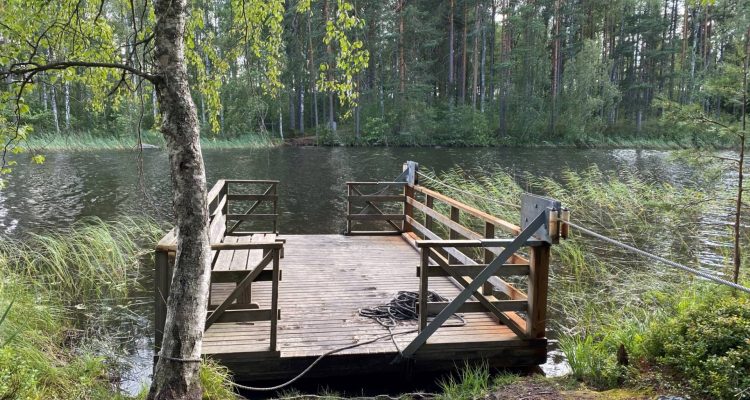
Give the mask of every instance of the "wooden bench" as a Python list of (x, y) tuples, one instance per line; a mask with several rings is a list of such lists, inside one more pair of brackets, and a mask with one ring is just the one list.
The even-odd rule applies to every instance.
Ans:
[[(276, 351), (276, 326), (279, 315), (278, 304), (278, 286), (281, 279), (280, 260), (283, 255), (283, 245), (285, 241), (275, 233), (235, 232), (228, 228), (234, 218), (229, 212), (232, 208), (229, 204), (230, 196), (228, 188), (229, 183), (252, 185), (255, 184), (270, 185), (262, 195), (248, 194), (233, 194), (236, 201), (255, 201), (248, 211), (240, 215), (234, 215), (239, 221), (233, 223), (233, 229), (243, 221), (250, 221), (257, 217), (262, 221), (273, 215), (273, 230), (276, 231), (276, 181), (247, 181), (219, 180), (208, 194), (208, 200), (210, 216), (209, 225), (209, 238), (211, 245), (211, 280), (206, 329), (215, 323), (249, 322), (254, 321), (271, 321), (271, 351)], [(155, 294), (155, 340), (157, 351), (162, 337), (166, 315), (166, 302), (172, 275), (177, 244), (177, 230), (173, 229), (156, 245)], [(252, 302), (252, 282), (271, 282), (272, 288), (271, 304), (263, 308)], [(227, 296), (217, 299), (221, 304), (213, 304), (211, 300), (216, 284), (234, 284), (234, 290)], [(252, 213), (263, 200), (273, 204), (273, 214), (256, 215)]]
[[(243, 277), (254, 270), (268, 254), (269, 250), (257, 249), (238, 249), (234, 250), (219, 250), (212, 270), (211, 283), (239, 283)], [(231, 244), (251, 244), (272, 243), (283, 240), (277, 239), (278, 235), (271, 233), (260, 233), (247, 236), (228, 236), (223, 239), (222, 243)], [(258, 304), (252, 302), (251, 286), (248, 286), (239, 296), (235, 302), (235, 304), (247, 306), (249, 308), (259, 308)], [(254, 281), (272, 281), (272, 270), (266, 267)], [(279, 278), (281, 281), (281, 274)]]

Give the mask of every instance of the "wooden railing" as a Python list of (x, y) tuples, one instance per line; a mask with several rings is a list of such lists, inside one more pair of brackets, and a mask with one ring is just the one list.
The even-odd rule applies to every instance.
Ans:
[[(454, 312), (469, 313), (475, 312), (488, 313), (523, 339), (545, 338), (546, 332), (546, 317), (550, 245), (557, 240), (554, 221), (561, 208), (558, 201), (525, 194), (522, 210), (522, 227), (477, 209), (432, 189), (419, 185), (417, 163), (406, 162), (401, 178), (406, 182), (347, 182), (347, 234), (400, 233), (421, 251), (421, 261), (416, 271), (420, 279), (419, 323), (420, 335), (404, 350), (406, 355), (413, 354), (444, 321), (433, 324), (428, 322), (430, 318), (449, 308)], [(448, 277), (460, 287), (464, 298), (448, 302), (428, 302), (429, 277)], [(352, 221), (384, 221), (394, 229), (380, 232), (353, 230)], [(403, 214), (384, 211), (372, 203), (378, 202), (403, 202)], [(386, 185), (403, 185), (403, 194), (383, 194)], [(353, 212), (352, 204), (355, 200), (366, 204), (358, 213)], [(366, 186), (371, 189), (366, 195), (357, 187)], [(373, 211), (369, 214), (362, 214), (368, 207)], [(526, 249), (527, 257), (521, 253), (520, 249)], [(481, 273), (481, 282), (475, 282)], [(470, 291), (469, 286), (478, 288)], [(400, 227), (395, 221), (402, 221)]]
[[(278, 210), (277, 181), (261, 180), (219, 180), (208, 193), (209, 217), (209, 237), (211, 245), (211, 283), (236, 283), (235, 289), (218, 305), (210, 305), (214, 289), (210, 290), (206, 330), (214, 323), (248, 321), (271, 321), (270, 342), (271, 352), (276, 350), (277, 322), (279, 317), (278, 300), (278, 286), (281, 279), (280, 260), (283, 256), (284, 240), (277, 239), (275, 234), (262, 236), (263, 231), (238, 231), (237, 227), (248, 221), (271, 221), (271, 232), (276, 233), (278, 228)], [(177, 235), (174, 227), (156, 245), (154, 285), (155, 299), (155, 347), (158, 354), (161, 343), (166, 316), (166, 303), (169, 293), (177, 244)], [(251, 301), (251, 282), (271, 281), (272, 288), (270, 308), (262, 309)], [(248, 259), (245, 269), (228, 268), (225, 262), (233, 258), (230, 252), (238, 252)], [(244, 202), (254, 202), (243, 212), (233, 214), (234, 207), (240, 207)], [(246, 189), (234, 192), (235, 187), (261, 188), (255, 193), (248, 193)], [(230, 244), (226, 242), (231, 235), (235, 237)], [(266, 210), (261, 214), (255, 211), (263, 210), (264, 205)]]
[[(406, 197), (405, 193), (395, 193), (396, 190), (400, 191), (406, 184), (405, 182), (346, 182), (347, 188), (347, 203), (346, 216), (347, 220), (346, 233), (352, 235), (400, 234), (403, 230), (403, 222), (405, 218), (404, 206)], [(356, 230), (355, 223), (371, 223), (384, 222), (393, 229), (387, 230)], [(390, 210), (384, 210), (380, 207), (392, 207), (394, 203), (398, 204), (398, 210), (394, 212)], [(363, 193), (366, 189), (367, 194)]]

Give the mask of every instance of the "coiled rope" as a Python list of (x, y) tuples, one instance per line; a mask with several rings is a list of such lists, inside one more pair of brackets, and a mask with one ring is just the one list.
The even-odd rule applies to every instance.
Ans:
[[(359, 315), (368, 318), (372, 319), (385, 328), (393, 328), (397, 326), (399, 322), (417, 320), (419, 316), (417, 308), (417, 304), (419, 299), (419, 293), (412, 291), (399, 291), (395, 297), (386, 304), (368, 308), (362, 308), (358, 310)], [(428, 293), (428, 302), (443, 302), (449, 300), (430, 290)], [(454, 326), (461, 326), (465, 325), (465, 320), (460, 315), (454, 314), (453, 317), (459, 320), (459, 325), (451, 325)]]

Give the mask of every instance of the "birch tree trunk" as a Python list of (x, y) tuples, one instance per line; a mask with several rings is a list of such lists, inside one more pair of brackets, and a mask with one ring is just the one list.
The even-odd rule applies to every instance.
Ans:
[(199, 375), (203, 330), (205, 323), (210, 275), (207, 196), (205, 170), (200, 146), (197, 111), (190, 92), (184, 50), (185, 24), (189, 11), (188, 0), (161, 0), (155, 2), (156, 27), (155, 32), (156, 57), (159, 78), (156, 83), (157, 94), (163, 119), (161, 128), (169, 155), (173, 205), (176, 218), (177, 246), (174, 271), (167, 301), (167, 312), (160, 355), (156, 365), (148, 399), (178, 399), (199, 400), (202, 396)]
[(53, 122), (55, 129), (56, 134), (60, 135), (60, 128), (58, 108), (57, 103), (57, 98), (56, 100), (57, 94), (56, 87), (53, 85), (51, 85), (50, 102), (53, 119)]
[(66, 134), (69, 134), (71, 123), (70, 95), (70, 83), (65, 81), (64, 86), (64, 96), (65, 118), (65, 122)]

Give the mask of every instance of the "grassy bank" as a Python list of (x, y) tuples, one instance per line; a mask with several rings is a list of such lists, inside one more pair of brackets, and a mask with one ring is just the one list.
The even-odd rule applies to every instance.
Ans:
[[(127, 135), (119, 137), (104, 135), (94, 135), (86, 133), (79, 133), (64, 135), (42, 134), (31, 134), (26, 145), (30, 148), (41, 151), (74, 151), (131, 150), (138, 149), (137, 138), (133, 135)], [(228, 138), (212, 135), (202, 135), (201, 140), (202, 149), (245, 149), (268, 148), (278, 146), (281, 141), (265, 134), (249, 134), (236, 137)], [(164, 139), (158, 132), (150, 131), (144, 131), (142, 137), (142, 141), (145, 147), (164, 148)]]
[[(324, 129), (319, 130), (318, 138), (308, 132), (306, 136), (296, 136), (292, 133), (286, 134), (287, 144), (294, 145), (375, 147), (391, 146), (396, 147), (519, 147), (523, 148), (536, 147), (593, 148), (611, 149), (618, 148), (666, 150), (702, 148), (721, 149), (733, 149), (737, 146), (730, 142), (718, 140), (696, 140), (684, 137), (636, 136), (599, 136), (582, 140), (546, 138), (535, 140), (511, 137), (503, 138), (493, 137), (481, 140), (455, 140), (451, 138), (433, 138), (418, 140), (398, 135), (387, 139), (373, 139), (373, 135), (363, 135), (358, 139), (350, 129), (345, 127), (334, 133)], [(133, 150), (138, 148), (136, 135), (113, 136), (106, 134), (76, 133), (58, 135), (42, 133), (31, 134), (26, 145), (30, 148), (41, 151), (72, 151)], [(202, 133), (201, 142), (203, 149), (255, 149), (276, 147), (284, 143), (274, 132), (260, 134), (254, 133), (231, 137)], [(142, 141), (146, 147), (164, 148), (164, 140), (157, 131), (143, 131)]]
[[(23, 242), (5, 241), (0, 243), (0, 350), (0, 399), (92, 399), (123, 400), (132, 398), (116, 390), (120, 366), (100, 344), (116, 347), (118, 342), (127, 341), (122, 332), (109, 336), (113, 329), (108, 313), (132, 314), (132, 295), (142, 290), (142, 262), (150, 261), (150, 250), (163, 231), (154, 222), (147, 220), (124, 219), (107, 223), (97, 220), (82, 221), (63, 233), (44, 236), (34, 236)], [(228, 399), (233, 395), (227, 380), (227, 372), (212, 362), (204, 366), (201, 377), (206, 386), (206, 399)], [(144, 392), (135, 398), (146, 397)]]

